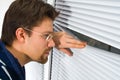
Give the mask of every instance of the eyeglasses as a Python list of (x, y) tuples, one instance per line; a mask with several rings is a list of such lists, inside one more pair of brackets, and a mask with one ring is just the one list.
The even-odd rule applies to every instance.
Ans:
[(42, 33), (31, 30), (27, 28), (22, 28), (25, 30), (35, 33), (39, 35), (47, 41), (51, 40), (53, 38), (53, 34), (49, 34), (45, 33), (47, 34), (42, 34)]

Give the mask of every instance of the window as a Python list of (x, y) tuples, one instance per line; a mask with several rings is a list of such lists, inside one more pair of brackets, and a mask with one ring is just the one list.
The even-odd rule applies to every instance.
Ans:
[(59, 11), (60, 11), (60, 15), (59, 16), (54, 23), (55, 29), (56, 30), (60, 30), (62, 29), (66, 31), (72, 35), (77, 37), (78, 39), (87, 41), (88, 42), (88, 46), (84, 49), (70, 49), (73, 51), (74, 55), (73, 57), (70, 57), (66, 55), (54, 48), (53, 51), (52, 56), (50, 80), (119, 80), (120, 78), (120, 52), (120, 5), (119, 6), (120, 2), (119, 0), (56, 0), (55, 4), (55, 8)]

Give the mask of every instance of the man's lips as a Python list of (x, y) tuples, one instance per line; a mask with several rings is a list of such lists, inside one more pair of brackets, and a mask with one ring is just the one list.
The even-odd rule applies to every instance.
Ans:
[(49, 51), (44, 51), (46, 52), (44, 53), (49, 55), (50, 51), (49, 49)]
[(45, 54), (48, 54), (48, 56), (51, 50), (51, 48), (48, 49), (45, 51)]

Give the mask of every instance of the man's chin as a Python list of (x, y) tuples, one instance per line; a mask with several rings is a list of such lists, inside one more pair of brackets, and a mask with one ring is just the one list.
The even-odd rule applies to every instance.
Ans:
[(46, 59), (44, 59), (40, 61), (39, 62), (39, 63), (43, 64), (47, 63), (48, 59), (47, 57)]

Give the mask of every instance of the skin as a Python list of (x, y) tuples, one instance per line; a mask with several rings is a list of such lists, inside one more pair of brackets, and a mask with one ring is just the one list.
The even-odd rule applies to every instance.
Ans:
[[(31, 36), (28, 35), (23, 28), (18, 28), (16, 31), (16, 38), (13, 42), (13, 43), (11, 47), (7, 46), (6, 47), (8, 50), (9, 51), (13, 54), (14, 57), (16, 57), (21, 65), (22, 66), (23, 66), (27, 63), (31, 61), (36, 61), (40, 63), (45, 64), (47, 62), (49, 54), (49, 52), (54, 46), (60, 50), (66, 53), (67, 55), (72, 56), (72, 52), (68, 49), (71, 48), (83, 48), (87, 45), (85, 44), (87, 43), (79, 41), (75, 39), (71, 36), (64, 32), (57, 32), (54, 34), (54, 38), (48, 41), (47, 42), (44, 38), (37, 34), (33, 32), (32, 32)], [(33, 31), (38, 32), (43, 34), (48, 33), (52, 33), (53, 31), (53, 22), (50, 18), (46, 18), (42, 21), (43, 22), (39, 24), (32, 29)]]

